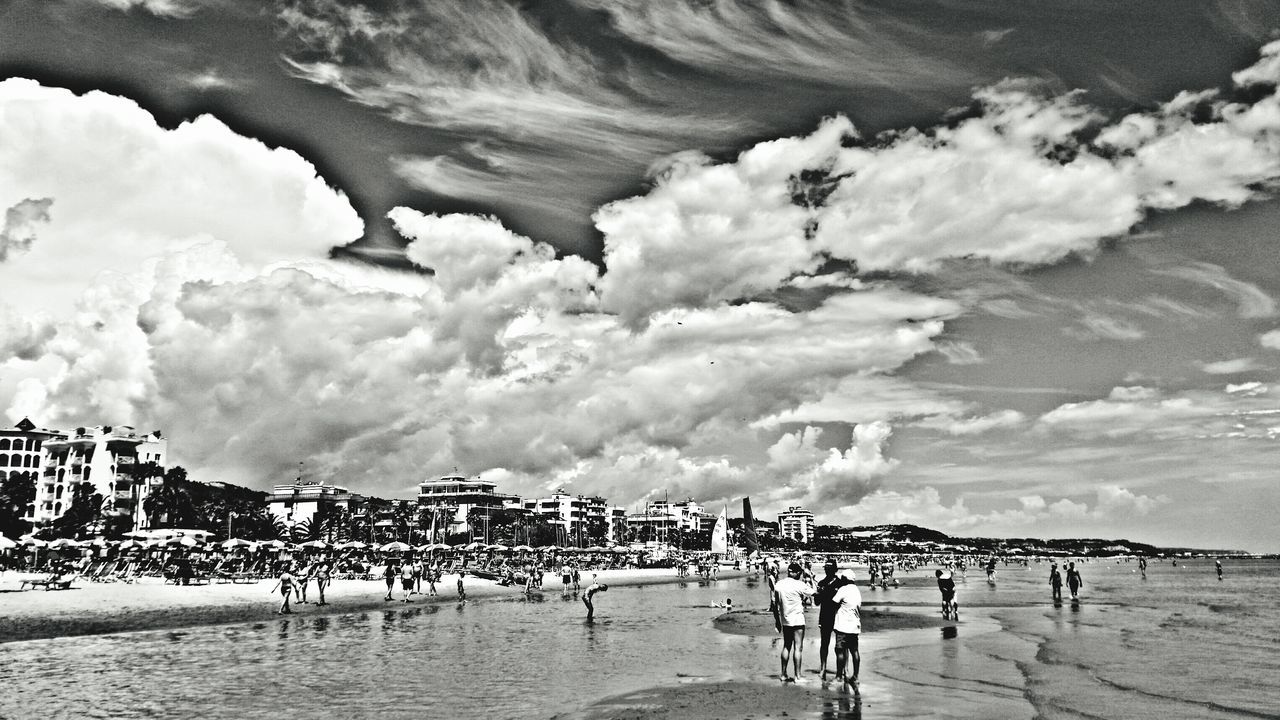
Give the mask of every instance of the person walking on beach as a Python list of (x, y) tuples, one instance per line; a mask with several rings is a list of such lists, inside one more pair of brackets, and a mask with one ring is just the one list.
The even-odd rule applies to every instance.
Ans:
[(942, 606), (942, 615), (945, 620), (958, 620), (958, 604), (955, 600), (956, 591), (953, 573), (949, 570), (937, 569), (934, 574), (941, 594)]
[(456, 586), (457, 588), (458, 598), (460, 602), (465, 602), (466, 598), (463, 579), (465, 575), (465, 570), (459, 570)]
[(294, 576), (290, 571), (290, 567), (285, 565), (278, 579), (277, 583), (268, 594), (273, 594), (278, 588), (282, 595), (282, 602), (278, 610), (278, 614), (291, 614), (290, 603), (290, 599), (291, 595), (294, 591), (294, 584), (295, 580)]
[(580, 592), (580, 583), (581, 577), (579, 569), (575, 564), (572, 568), (572, 581), (574, 594)]
[(598, 592), (604, 592), (608, 590), (608, 586), (603, 583), (593, 582), (582, 595), (582, 599), (587, 609), (587, 621), (592, 621), (594, 614), (594, 607), (592, 601), (594, 595)]
[(1075, 563), (1073, 562), (1068, 564), (1066, 578), (1072, 599), (1077, 601), (1079, 588), (1083, 586), (1083, 582), (1079, 572), (1075, 567)]
[(834, 560), (828, 559), (824, 564), (824, 570), (825, 576), (817, 582), (814, 600), (819, 609), (819, 623), (820, 635), (819, 658), (821, 678), (825, 681), (828, 671), (828, 660), (830, 643), (834, 629), (834, 619), (838, 606), (833, 602), (836, 592), (844, 581), (836, 574), (838, 566)]
[(1147, 564), (1147, 560), (1144, 556), (1139, 558), (1139, 569), (1141, 573), (1142, 578), (1146, 579)]
[(299, 604), (308, 604), (307, 595), (307, 588), (312, 570), (311, 564), (304, 564), (298, 571), (296, 577), (295, 589), (296, 601)]
[[(796, 562), (789, 565), (786, 578), (779, 580), (774, 586), (774, 595), (773, 612), (776, 630), (782, 634), (783, 646), (780, 657), (782, 678), (784, 682), (794, 682), (800, 673), (805, 629), (804, 604), (806, 599), (810, 598), (817, 592), (814, 588), (800, 579), (804, 569)], [(788, 675), (787, 669), (789, 659), (793, 669), (793, 675)]]
[(1063, 578), (1055, 562), (1051, 567), (1049, 578), (1052, 591), (1052, 597), (1055, 602), (1061, 602), (1062, 598), (1061, 594), (1062, 590)]
[(1220, 559), (1214, 561), (1215, 562), (1217, 578), (1220, 583), (1223, 579), (1223, 568), (1222, 563)]
[(987, 560), (986, 568), (987, 580), (989, 584), (994, 584), (995, 582), (996, 563), (997, 563), (996, 557), (993, 555)]
[(438, 567), (435, 567), (426, 569), (429, 595), (433, 596), (437, 595), (436, 583), (439, 579), (440, 571)]
[(384, 579), (387, 591), (384, 600), (391, 602), (395, 581), (399, 574), (399, 569), (393, 560), (388, 560), (384, 570)]
[(402, 565), (400, 575), (403, 594), (402, 602), (406, 603), (410, 602), (410, 596), (414, 593), (415, 577), (415, 571), (413, 562), (407, 562)]
[(861, 630), (860, 610), (862, 601), (860, 592), (855, 583), (855, 575), (853, 570), (847, 569), (840, 572), (842, 583), (836, 592), (833, 601), (837, 607), (834, 623), (836, 659), (836, 680), (847, 684), (857, 693), (857, 686), (860, 670), (859, 638)]

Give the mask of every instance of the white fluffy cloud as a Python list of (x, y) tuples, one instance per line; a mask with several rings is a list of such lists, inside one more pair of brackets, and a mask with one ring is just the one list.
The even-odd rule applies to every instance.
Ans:
[[(1110, 126), (1075, 94), (1049, 98), (1026, 82), (1006, 81), (975, 93), (979, 111), (947, 126), (887, 134), (863, 141), (846, 118), (829, 119), (809, 136), (764, 142), (743, 152), (735, 162), (717, 164), (695, 155), (679, 156), (646, 195), (610, 203), (596, 212), (596, 224), (605, 236), (607, 273), (601, 289), (604, 306), (626, 314), (632, 324), (665, 307), (690, 307), (751, 296), (791, 275), (808, 273), (830, 257), (851, 261), (861, 270), (928, 272), (948, 258), (976, 258), (1013, 265), (1054, 263), (1072, 254), (1092, 255), (1101, 239), (1125, 235), (1148, 211), (1181, 207), (1198, 200), (1234, 206), (1253, 198), (1280, 176), (1280, 103), (1273, 91), (1251, 104), (1224, 102), (1213, 93), (1182, 94), (1154, 112), (1131, 115)], [(1211, 283), (1240, 300), (1242, 314), (1251, 317), (1274, 313), (1274, 302), (1239, 283), (1220, 283), (1207, 268), (1187, 268), (1188, 279)], [(1263, 59), (1236, 80), (1241, 83), (1275, 85), (1273, 57), (1280, 53), (1280, 42), (1262, 48)], [(1142, 331), (1096, 316), (1086, 328), (1099, 336), (1137, 339)], [(1197, 110), (1210, 114), (1206, 123), (1192, 120)], [(1087, 131), (1098, 131), (1096, 141), (1086, 141)]]
[(159, 127), (152, 116), (129, 100), (97, 91), (80, 95), (19, 78), (0, 82), (0, 207), (12, 208), (31, 198), (46, 198), (53, 206), (26, 252), (12, 253), (0, 266), (0, 304), (18, 301), (66, 310), (97, 273), (130, 273), (174, 243), (202, 238), (224, 242), (241, 262), (257, 267), (308, 257), (324, 257), (330, 248), (359, 238), (364, 225), (342, 193), (328, 186), (310, 163), (292, 151), (239, 136), (213, 117), (203, 116), (170, 130)]

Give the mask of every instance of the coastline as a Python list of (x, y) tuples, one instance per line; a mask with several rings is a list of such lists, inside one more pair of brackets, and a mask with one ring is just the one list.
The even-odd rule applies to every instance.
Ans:
[[(69, 590), (18, 590), (22, 580), (40, 575), (8, 572), (0, 574), (0, 643), (262, 621), (278, 618), (279, 593), (270, 592), (276, 580), (266, 579), (244, 584), (231, 583), (184, 586), (165, 584), (161, 578), (145, 577), (134, 583), (100, 583), (76, 579)], [(317, 616), (400, 607), (457, 603), (456, 574), (446, 574), (437, 585), (438, 596), (413, 595), (409, 604), (401, 602), (402, 593), (397, 582), (392, 601), (384, 601), (385, 587), (383, 580), (334, 580), (326, 592), (327, 606), (314, 605), (317, 595), (314, 583), (309, 586), (309, 604), (293, 604), (293, 617)], [(598, 580), (613, 586), (698, 582), (699, 578), (679, 577), (670, 569), (597, 570)], [(468, 600), (521, 596), (522, 590), (467, 575), (463, 583)], [(560, 595), (563, 591), (559, 578), (548, 573), (543, 595)], [(723, 571), (720, 580), (745, 576), (742, 571)]]

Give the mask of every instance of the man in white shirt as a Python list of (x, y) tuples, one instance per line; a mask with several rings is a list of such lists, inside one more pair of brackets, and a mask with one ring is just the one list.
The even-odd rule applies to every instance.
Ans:
[[(803, 569), (798, 563), (791, 563), (788, 568), (787, 577), (778, 581), (774, 586), (774, 597), (773, 608), (776, 629), (783, 634), (783, 646), (781, 654), (781, 674), (784, 682), (794, 682), (800, 673), (803, 644), (805, 632), (804, 599), (813, 595), (816, 591), (812, 585), (801, 580)], [(793, 666), (793, 674), (788, 676), (787, 669), (789, 658)]]
[[(860, 610), (862, 601), (860, 591), (854, 583), (855, 574), (851, 569), (841, 570), (840, 577), (846, 581), (836, 592), (832, 600), (837, 607), (834, 623), (837, 680), (847, 682), (856, 692), (860, 666), (860, 657), (858, 641), (861, 630)], [(849, 658), (852, 660), (851, 671), (845, 676)]]

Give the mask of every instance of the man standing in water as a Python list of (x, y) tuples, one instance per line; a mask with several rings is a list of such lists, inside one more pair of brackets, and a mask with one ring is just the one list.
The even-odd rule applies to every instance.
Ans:
[(1139, 569), (1141, 573), (1142, 578), (1145, 579), (1146, 578), (1147, 564), (1147, 560), (1144, 556), (1139, 558)]
[[(807, 583), (800, 581), (804, 569), (799, 564), (792, 562), (788, 568), (788, 577), (778, 581), (774, 587), (773, 613), (775, 618), (775, 628), (783, 635), (783, 646), (781, 654), (781, 674), (784, 682), (794, 682), (800, 672), (805, 631), (804, 600), (815, 595), (815, 589)], [(794, 675), (787, 674), (788, 660), (791, 660)]]
[(1052, 597), (1055, 602), (1061, 602), (1062, 599), (1061, 592), (1063, 582), (1061, 574), (1056, 563), (1052, 564), (1049, 579), (1052, 591)]
[(1223, 579), (1223, 570), (1222, 563), (1220, 559), (1214, 561), (1215, 562), (1217, 578), (1220, 583)]
[(934, 572), (941, 595), (942, 603), (942, 615), (945, 620), (958, 620), (958, 604), (955, 600), (955, 585), (952, 572), (948, 570), (939, 569)]
[(855, 583), (854, 571), (846, 569), (840, 573), (842, 582), (834, 597), (834, 602), (837, 607), (834, 623), (835, 639), (837, 681), (846, 682), (857, 694), (858, 690), (857, 684), (860, 670), (859, 638), (861, 629), (860, 613), (861, 595)]
[(822, 679), (826, 680), (828, 655), (836, 611), (838, 607), (833, 601), (836, 592), (843, 583), (842, 579), (835, 574), (839, 566), (834, 560), (828, 559), (824, 565), (825, 577), (817, 582), (815, 601), (819, 608), (820, 645), (819, 650), (820, 670)]
[(1073, 600), (1078, 600), (1078, 590), (1083, 584), (1079, 571), (1076, 570), (1074, 562), (1068, 564), (1066, 577), (1071, 596)]
[(597, 592), (604, 592), (608, 590), (608, 585), (601, 583), (593, 582), (582, 595), (582, 599), (587, 609), (587, 621), (593, 621), (594, 609), (592, 599)]

